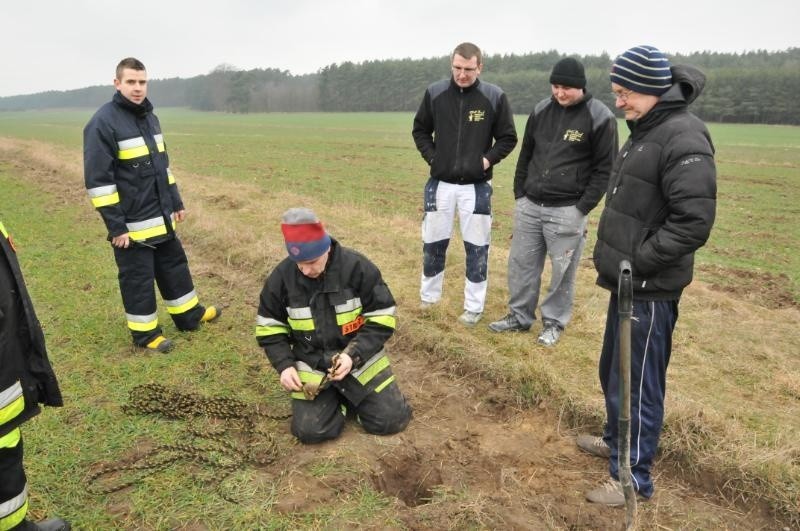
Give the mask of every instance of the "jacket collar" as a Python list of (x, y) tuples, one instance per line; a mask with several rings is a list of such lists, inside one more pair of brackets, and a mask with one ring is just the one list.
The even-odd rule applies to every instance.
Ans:
[(471, 85), (469, 87), (463, 88), (456, 84), (454, 77), (451, 76), (450, 81), (450, 87), (457, 92), (461, 92), (465, 93), (470, 92), (478, 87), (480, 83), (480, 79), (476, 78), (475, 82)]
[(112, 99), (113, 102), (123, 108), (137, 116), (142, 117), (152, 112), (153, 106), (146, 97), (141, 104), (137, 104), (127, 99), (118, 91), (116, 91)]
[(551, 95), (551, 100), (552, 104), (564, 111), (568, 111), (572, 109), (577, 109), (581, 107), (586, 105), (593, 97), (591, 93), (585, 90), (584, 91), (583, 96), (581, 100), (574, 104), (567, 107), (564, 107), (559, 104), (555, 96)]
[(331, 245), (327, 264), (323, 273), (320, 277), (314, 279), (304, 276), (297, 267), (292, 267), (301, 282), (309, 283), (318, 288), (320, 292), (339, 292), (341, 272), (341, 264), (340, 260), (341, 252), (341, 245), (331, 236)]

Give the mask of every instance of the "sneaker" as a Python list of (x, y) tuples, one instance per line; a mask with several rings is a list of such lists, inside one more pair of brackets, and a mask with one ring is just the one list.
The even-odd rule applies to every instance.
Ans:
[(222, 310), (214, 306), (209, 306), (205, 308), (205, 311), (200, 320), (201, 323), (205, 323), (212, 322), (216, 320), (221, 316)]
[(172, 341), (166, 338), (161, 334), (154, 339), (143, 347), (148, 350), (156, 352), (165, 353), (172, 349), (173, 345)]
[[(585, 496), (588, 501), (594, 503), (602, 504), (607, 506), (616, 507), (625, 505), (625, 498), (623, 489), (621, 483), (613, 478), (609, 478), (597, 488), (586, 492)], [(637, 501), (647, 501), (644, 497), (637, 492), (636, 497)]]
[(482, 312), (472, 312), (467, 310), (457, 319), (466, 326), (472, 327), (480, 320), (482, 316)]
[(585, 496), (589, 502), (601, 504), (609, 506), (621, 506), (625, 505), (625, 499), (621, 483), (613, 479), (608, 479), (598, 487), (587, 492)]
[(576, 443), (579, 448), (592, 455), (599, 457), (609, 459), (611, 452), (611, 448), (607, 445), (602, 437), (585, 434), (577, 437)]
[(511, 313), (510, 313), (498, 320), (489, 324), (488, 328), (495, 332), (505, 332), (509, 331), (516, 332), (521, 332), (528, 331), (531, 327), (521, 325), (515, 316)]
[(550, 324), (546, 324), (543, 329), (537, 340), (538, 344), (546, 346), (551, 346), (555, 345), (558, 341), (562, 332), (562, 330), (556, 325)]

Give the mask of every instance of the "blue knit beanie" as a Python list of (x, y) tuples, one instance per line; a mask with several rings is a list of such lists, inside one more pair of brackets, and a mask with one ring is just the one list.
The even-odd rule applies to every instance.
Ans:
[(612, 82), (638, 93), (660, 96), (672, 86), (672, 78), (669, 60), (661, 51), (654, 47), (645, 45), (630, 48), (616, 58), (612, 66), (610, 77)]

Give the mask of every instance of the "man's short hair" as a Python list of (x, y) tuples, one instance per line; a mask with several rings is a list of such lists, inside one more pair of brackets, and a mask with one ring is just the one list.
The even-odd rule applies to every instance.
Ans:
[(476, 56), (478, 65), (482, 65), (482, 53), (480, 48), (476, 45), (472, 43), (468, 42), (460, 43), (454, 50), (451, 59), (457, 54), (463, 57), (468, 60), (472, 58)]
[(140, 71), (144, 71), (146, 70), (145, 66), (142, 62), (135, 58), (131, 57), (127, 57), (120, 61), (116, 68), (116, 79), (121, 80), (125, 68)]

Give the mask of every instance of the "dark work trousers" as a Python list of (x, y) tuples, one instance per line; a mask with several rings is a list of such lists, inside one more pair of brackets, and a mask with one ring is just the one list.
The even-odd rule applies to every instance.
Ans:
[(8, 507), (7, 511), (0, 509), (0, 529), (7, 529), (6, 523), (19, 522), (24, 518), (27, 507), (21, 504), (25, 503), (24, 495), (26, 484), (26, 477), (23, 466), (23, 446), (21, 435), (16, 445), (11, 447), (0, 447), (0, 508)]
[[(153, 248), (132, 242), (129, 248), (114, 248), (115, 259), (119, 270), (118, 278), (124, 307), (133, 341), (136, 345), (143, 346), (162, 333), (157, 321), (157, 306), (153, 283), (155, 281), (162, 297), (167, 302), (171, 317), (179, 330), (193, 330), (198, 327), (205, 308), (198, 303), (188, 308), (179, 308), (178, 314), (169, 309), (170, 301), (180, 301), (185, 298), (197, 300), (195, 294), (187, 258), (180, 241), (177, 236), (166, 241), (155, 244)], [(133, 329), (137, 326), (144, 329)]]
[[(678, 301), (648, 301), (634, 300), (631, 322), (631, 431), (630, 458), (634, 489), (645, 498), (651, 497), (654, 490), (650, 472), (655, 457), (663, 421), (666, 384), (666, 373), (671, 353), (672, 333), (678, 317)], [(605, 398), (607, 420), (603, 438), (611, 449), (609, 470), (612, 477), (618, 479), (619, 462), (618, 433), (618, 423), (621, 401), (619, 393), (619, 320), (617, 295), (612, 293), (609, 302), (604, 339), (599, 365), (600, 382)]]
[(392, 382), (379, 392), (370, 392), (360, 400), (358, 405), (354, 406), (334, 387), (327, 387), (313, 400), (292, 399), (292, 416), (291, 431), (302, 443), (317, 443), (338, 437), (343, 429), (348, 407), (353, 407), (357, 420), (368, 433), (379, 435), (387, 435), (400, 432), (407, 426), (412, 416), (412, 410), (396, 383)]

